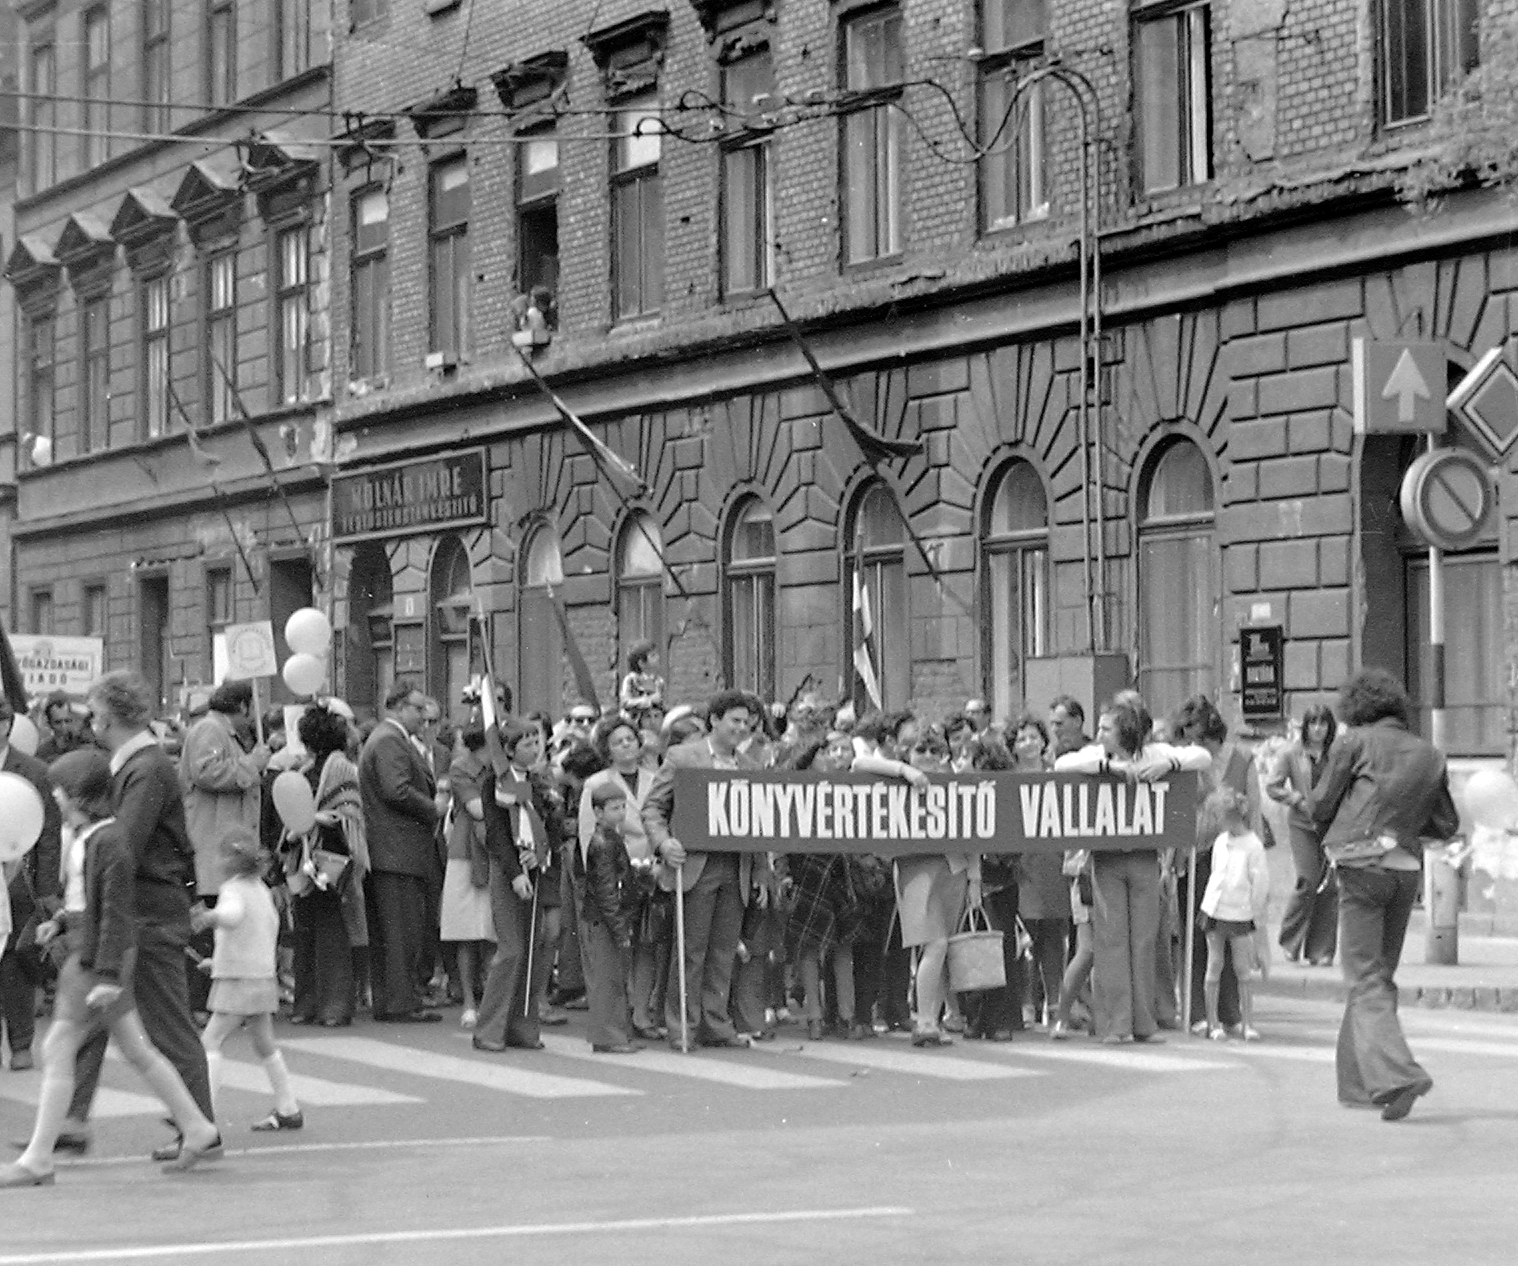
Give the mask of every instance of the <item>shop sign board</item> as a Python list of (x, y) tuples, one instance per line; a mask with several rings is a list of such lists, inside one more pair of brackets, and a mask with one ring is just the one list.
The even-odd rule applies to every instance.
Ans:
[(10, 634), (12, 649), (28, 695), (45, 695), (55, 690), (62, 690), (73, 696), (82, 698), (103, 670), (103, 639), (96, 637)]
[(1279, 719), (1284, 715), (1284, 635), (1280, 625), (1241, 628), (1239, 646), (1242, 713), (1245, 720), (1256, 721)]
[(332, 481), (333, 539), (338, 542), (411, 534), (482, 524), (488, 521), (488, 509), (485, 450), (478, 448), (336, 475)]

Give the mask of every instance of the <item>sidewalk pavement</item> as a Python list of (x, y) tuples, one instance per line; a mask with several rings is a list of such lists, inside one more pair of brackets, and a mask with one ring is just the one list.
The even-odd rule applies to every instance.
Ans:
[[(1518, 938), (1462, 934), (1458, 937), (1458, 965), (1432, 965), (1425, 961), (1427, 921), (1422, 907), (1413, 912), (1397, 977), (1400, 1001), (1403, 1005), (1470, 1010), (1518, 1012)], [(1331, 968), (1287, 962), (1274, 939), (1285, 903), (1295, 880), (1288, 849), (1270, 849), (1271, 890), (1270, 919), (1274, 956), (1270, 965), (1270, 979), (1255, 986), (1263, 994), (1344, 1001), (1346, 989), (1337, 961)]]

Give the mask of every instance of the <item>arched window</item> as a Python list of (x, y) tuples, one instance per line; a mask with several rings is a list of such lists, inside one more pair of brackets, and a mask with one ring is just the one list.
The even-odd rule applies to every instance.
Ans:
[(990, 619), (984, 630), (988, 678), (987, 687), (995, 715), (1008, 718), (1020, 708), (1025, 696), (1024, 659), (1049, 653), (1048, 502), (1042, 481), (1030, 462), (1017, 460), (1008, 465), (994, 482), (986, 511), (982, 541), (984, 608)]
[(519, 577), (520, 593), (518, 607), (518, 688), (516, 692), (517, 708), (523, 712), (541, 711), (556, 717), (562, 709), (564, 659), (561, 630), (553, 606), (553, 589), (564, 581), (558, 536), (547, 525), (541, 525), (531, 533), (521, 557), (523, 561)]
[(357, 547), (352, 560), (349, 583), (349, 614), (346, 698), (362, 717), (379, 716), (383, 699), (394, 679), (393, 585), (390, 563), (383, 544), (368, 540)]
[(774, 615), (776, 550), (773, 518), (768, 508), (757, 498), (747, 498), (738, 505), (730, 519), (724, 562), (725, 602), (725, 674), (729, 687), (751, 691), (767, 702), (775, 697)]
[(441, 702), (444, 717), (458, 721), (467, 719), (469, 709), (462, 698), (472, 675), (472, 631), (474, 623), (474, 598), (469, 560), (462, 542), (456, 536), (447, 536), (439, 542), (433, 560), (430, 590), (431, 604), (428, 691)]
[[(663, 570), (661, 562), (662, 538), (657, 521), (648, 512), (636, 511), (624, 524), (617, 547), (618, 678), (625, 673), (628, 650), (641, 640), (651, 642), (659, 651), (662, 658), (665, 649), (664, 632)], [(663, 664), (660, 675), (667, 675), (668, 666)]]
[(1138, 540), (1139, 688), (1155, 716), (1163, 715), (1194, 693), (1217, 694), (1221, 632), (1218, 619), (1221, 572), (1215, 536), (1215, 491), (1210, 467), (1202, 451), (1190, 440), (1176, 439), (1154, 453), (1140, 482)]
[[(845, 594), (850, 616), (851, 640), (844, 653), (848, 659), (847, 675), (855, 684), (855, 699), (864, 698), (853, 656), (862, 643), (867, 648), (885, 709), (905, 708), (911, 694), (910, 623), (908, 591), (904, 555), (908, 531), (889, 489), (878, 483), (868, 487), (857, 501), (847, 546), (849, 550)], [(868, 629), (861, 616), (868, 610)], [(854, 584), (856, 578), (860, 584), (856, 595)]]

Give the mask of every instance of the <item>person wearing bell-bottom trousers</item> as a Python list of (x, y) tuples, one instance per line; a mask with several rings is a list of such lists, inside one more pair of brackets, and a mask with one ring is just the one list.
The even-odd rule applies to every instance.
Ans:
[(1106, 1041), (1147, 1040), (1156, 1033), (1155, 998), (1155, 958), (1159, 917), (1160, 877), (1157, 855), (1151, 850), (1096, 853), (1094, 859), (1094, 918), (1095, 937), (1094, 998), (1097, 1036)]
[(493, 1049), (509, 1046), (536, 1049), (541, 1043), (539, 1014), (527, 1001), (547, 979), (549, 964), (537, 945), (532, 950), (532, 982), (528, 978), (529, 936), (533, 934), (533, 909), (536, 893), (531, 889), (525, 900), (513, 885), (514, 877), (492, 859), (489, 882), (493, 923), (496, 931), (496, 947), (487, 971), (473, 1041), (476, 1048)]
[(1447, 840), (1458, 830), (1458, 816), (1451, 798), (1444, 756), (1429, 743), (1411, 733), (1412, 706), (1401, 683), (1383, 670), (1373, 669), (1359, 673), (1341, 688), (1338, 711), (1349, 731), (1337, 737), (1305, 804), (1307, 814), (1323, 834), (1324, 854), (1339, 872), (1339, 950), (1348, 995), (1336, 1053), (1338, 1098), (1348, 1106), (1380, 1105), (1384, 1120), (1401, 1121), (1432, 1087), (1432, 1079), (1411, 1054), (1398, 1019), (1395, 975), (1422, 868), (1423, 839)]

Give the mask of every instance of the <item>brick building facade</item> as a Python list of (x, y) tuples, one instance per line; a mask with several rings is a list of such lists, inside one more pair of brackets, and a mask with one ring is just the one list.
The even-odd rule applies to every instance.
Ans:
[[(1395, 201), (1395, 174), (1426, 137), (1428, 101), (1479, 52), (1481, 32), (1514, 18), (1510, 0), (1437, 0), (1443, 21), (1393, 41), (1385, 25), (1398, 0), (1076, 3), (1071, 0), (618, 1), (472, 11), (470, 0), (337, 0), (330, 62), (266, 90), (248, 50), (251, 97), (183, 123), (210, 138), (189, 194), (183, 144), (133, 144), (93, 171), (23, 195), (9, 273), (26, 323), (50, 285), (58, 314), (51, 465), (21, 472), (17, 597), (56, 585), (59, 631), (78, 631), (86, 586), (108, 580), (112, 663), (139, 658), (166, 566), (173, 650), (193, 680), (209, 669), (205, 574), (233, 558), (239, 616), (270, 609), (272, 585), (253, 593), (205, 475), (209, 450), (258, 574), (287, 563), (280, 593), (307, 574), (340, 628), (336, 681), (365, 709), (395, 672), (418, 674), (453, 705), (487, 652), (525, 704), (560, 712), (576, 696), (555, 602), (607, 701), (632, 641), (655, 639), (676, 700), (732, 682), (783, 700), (808, 680), (830, 695), (848, 686), (854, 574), (869, 594), (887, 703), (941, 711), (985, 693), (1002, 713), (1043, 701), (1051, 683), (1132, 676), (1160, 708), (1205, 689), (1238, 715), (1236, 640), (1244, 624), (1283, 626), (1287, 711), (1329, 695), (1357, 663), (1385, 662), (1421, 687), (1426, 573), (1394, 506), (1410, 444), (1354, 434), (1351, 340), (1416, 336), (1442, 344), (1454, 377), (1513, 332), (1512, 208), (1500, 195), (1463, 191), (1421, 219)], [(109, 444), (78, 454), (77, 298), (134, 188), (157, 190), (123, 225), (174, 220), (173, 382), (203, 439), (142, 437), (133, 249), (115, 233)], [(1506, 528), (1451, 563), (1452, 746), (1463, 756), (1503, 755), (1510, 730)], [(288, 486), (296, 525), (269, 492), (244, 430), (205, 412), (202, 213), (226, 199), (238, 211), (239, 388)], [(293, 179), (309, 225), (308, 384), (289, 406), (267, 393), (280, 261), (270, 253)], [(414, 508), (405, 527), (330, 515), (324, 499), (446, 469), (448, 481), (481, 478), (480, 502)], [(1080, 340), (1081, 102), (1099, 155), (1102, 337)], [(536, 302), (552, 331), (533, 363), (646, 487), (607, 476), (533, 383), (511, 342)], [(834, 413), (765, 293), (772, 284), (857, 417), (920, 452), (872, 465)], [(188, 102), (205, 79), (202, 5), (171, 5)], [(27, 35), (84, 21), (85, 5), (26, 6)], [(1054, 66), (991, 146), (978, 153), (1015, 89)], [(252, 18), (269, 7), (237, 4), (243, 49), (272, 48)], [(212, 151), (240, 159), (219, 176)]]
[[(326, 315), (330, 250), (327, 224), (330, 37), (324, 6), (159, 0), (144, 2), (17, 4), (21, 38), (22, 126), (14, 236), (7, 236), (5, 272), (13, 298), (17, 457), (13, 627), (21, 632), (100, 635), (109, 667), (140, 666), (168, 709), (179, 705), (180, 687), (212, 681), (214, 636), (225, 623), (283, 615), (311, 601), (327, 507), (312, 448), (330, 392)], [(271, 452), (286, 503), (277, 500), (252, 435)]]

